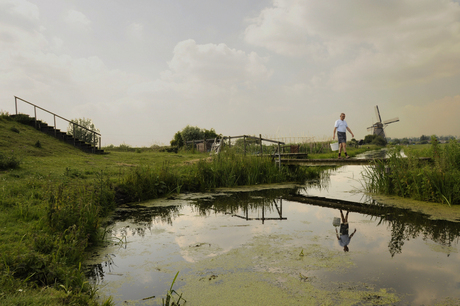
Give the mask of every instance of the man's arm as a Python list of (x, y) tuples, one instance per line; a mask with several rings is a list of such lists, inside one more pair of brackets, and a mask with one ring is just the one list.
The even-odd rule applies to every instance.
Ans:
[(337, 127), (335, 127), (333, 133), (333, 139), (335, 139), (335, 138)]
[(351, 134), (353, 138), (354, 136), (354, 135), (348, 126), (347, 125), (347, 129)]
[(356, 232), (356, 228), (353, 233), (349, 236), (350, 238), (351, 239)]

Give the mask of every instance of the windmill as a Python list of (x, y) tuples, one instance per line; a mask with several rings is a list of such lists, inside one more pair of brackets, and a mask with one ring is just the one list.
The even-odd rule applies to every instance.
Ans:
[(373, 126), (367, 128), (368, 131), (372, 132), (373, 135), (381, 136), (385, 139), (385, 135), (384, 131), (385, 127), (392, 123), (398, 122), (399, 118), (398, 117), (387, 120), (382, 122), (382, 120), (379, 111), (378, 107), (376, 104), (375, 109), (377, 120), (377, 122), (372, 125)]

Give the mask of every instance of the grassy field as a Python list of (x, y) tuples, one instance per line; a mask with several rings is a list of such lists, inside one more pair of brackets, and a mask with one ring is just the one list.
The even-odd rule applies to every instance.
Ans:
[[(104, 242), (104, 219), (119, 203), (136, 202), (186, 191), (205, 191), (220, 187), (230, 187), (255, 184), (294, 181), (303, 182), (308, 179), (320, 177), (321, 170), (314, 168), (293, 168), (283, 167), (280, 171), (270, 158), (251, 156), (245, 157), (231, 150), (211, 159), (209, 155), (194, 152), (166, 153), (147, 149), (125, 150), (111, 147), (109, 154), (98, 155), (88, 154), (11, 119), (5, 114), (0, 114), (0, 224), (0, 305), (96, 305), (97, 292), (86, 280), (81, 265), (91, 248)], [(101, 304), (112, 305), (110, 298)]]
[[(110, 212), (115, 206), (113, 186), (123, 182), (128, 173), (142, 165), (154, 168), (164, 165), (180, 165), (206, 156), (192, 153), (176, 154), (145, 151), (141, 153), (123, 152), (114, 152), (102, 155), (87, 154), (53, 138), (12, 120), (3, 114), (0, 120), (0, 218), (0, 305), (96, 305), (95, 298), (96, 292), (87, 282), (81, 270), (80, 263), (85, 259), (86, 251), (103, 240), (103, 233), (100, 229), (103, 216)], [(106, 301), (105, 305), (110, 305), (110, 301)]]

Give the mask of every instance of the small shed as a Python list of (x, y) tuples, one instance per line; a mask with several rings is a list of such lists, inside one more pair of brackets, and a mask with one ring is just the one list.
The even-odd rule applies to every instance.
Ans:
[(196, 147), (198, 151), (203, 153), (210, 152), (212, 144), (212, 142), (205, 141), (197, 144), (196, 143)]

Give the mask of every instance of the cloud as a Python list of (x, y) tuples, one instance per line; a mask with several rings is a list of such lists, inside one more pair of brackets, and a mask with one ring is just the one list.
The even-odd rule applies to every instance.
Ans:
[(138, 23), (132, 23), (127, 27), (127, 31), (128, 35), (134, 38), (138, 39), (142, 39), (143, 37), (143, 31), (144, 29), (143, 25), (142, 25)]
[(253, 88), (257, 83), (269, 79), (272, 73), (265, 65), (268, 59), (260, 57), (256, 53), (252, 52), (248, 54), (243, 51), (229, 48), (226, 44), (197, 44), (194, 40), (190, 39), (178, 43), (174, 48), (172, 60), (168, 62), (169, 70), (163, 71), (160, 78), (154, 81), (138, 85), (133, 87), (132, 91), (141, 94), (154, 94), (170, 92), (170, 94), (187, 96), (187, 99), (202, 99), (208, 97), (222, 96), (226, 94), (230, 96), (236, 94), (242, 89)]
[(5, 1), (4, 4), (9, 4), (10, 6), (8, 10), (7, 11), (12, 15), (16, 17), (20, 17), (29, 20), (34, 21), (39, 19), (39, 11), (37, 5), (34, 4), (24, 0), (11, 0), (9, 1)]
[(81, 12), (73, 9), (69, 9), (64, 15), (64, 21), (70, 26), (77, 29), (89, 30), (91, 25), (91, 21)]
[(253, 45), (262, 47), (281, 55), (300, 58), (304, 64), (320, 63), (329, 76), (328, 86), (338, 90), (366, 88), (393, 88), (401, 86), (430, 82), (434, 79), (449, 77), (460, 74), (460, 6), (456, 3), (449, 1), (426, 0), (422, 1), (413, 0), (395, 1), (324, 1), (276, 0), (271, 7), (264, 9), (251, 23), (246, 29), (244, 35), (245, 41)]

